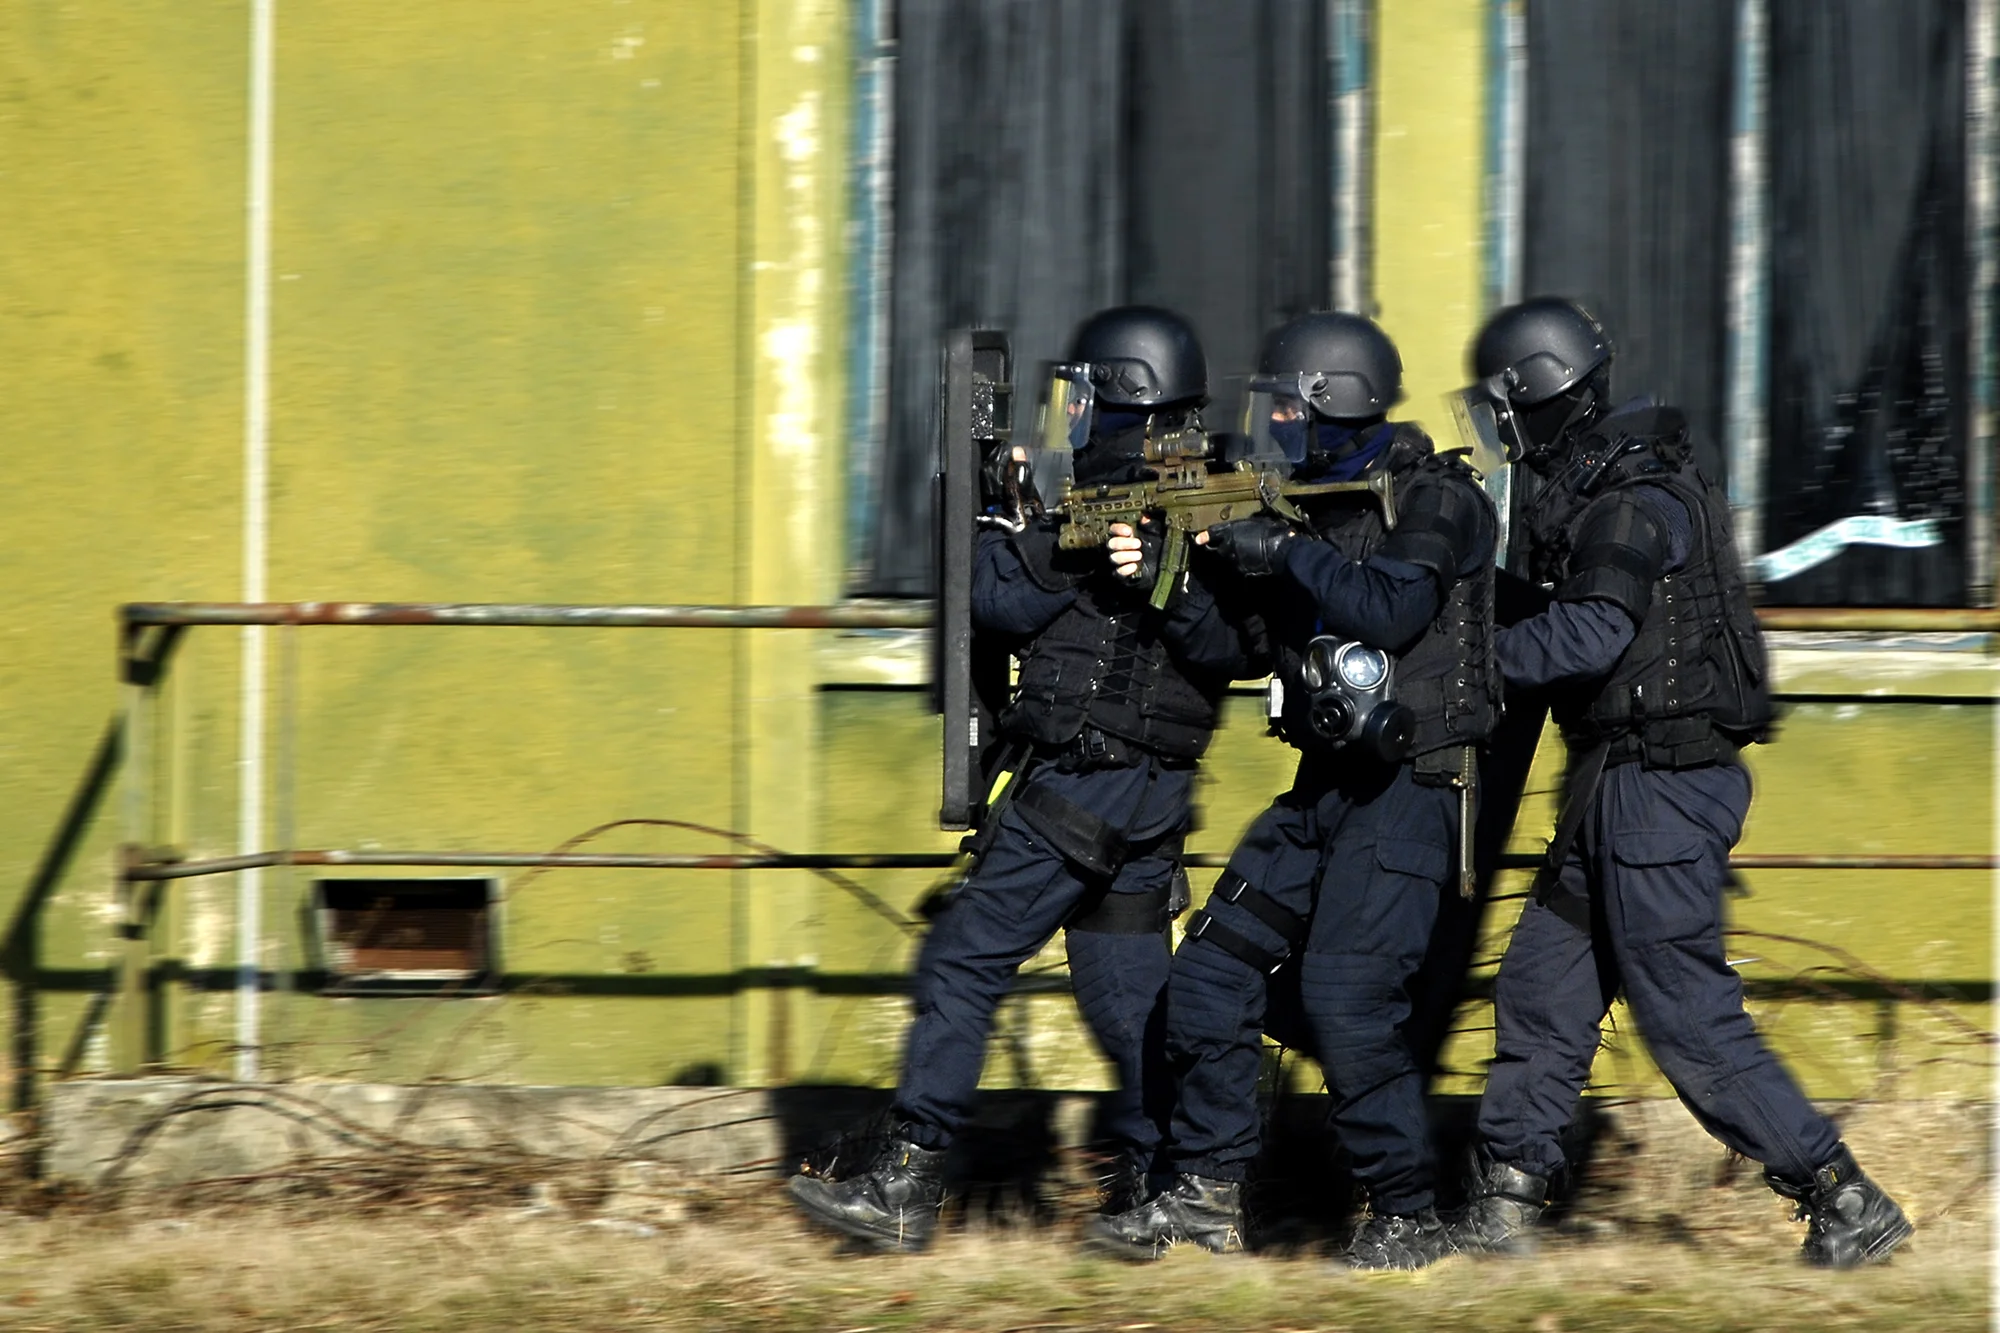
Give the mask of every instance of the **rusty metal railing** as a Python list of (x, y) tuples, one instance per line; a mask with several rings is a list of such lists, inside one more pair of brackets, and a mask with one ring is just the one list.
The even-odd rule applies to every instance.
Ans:
[[(130, 603), (121, 608), (121, 622), (128, 628), (144, 626), (423, 625), (569, 627), (920, 629), (934, 625), (934, 615), (928, 603), (819, 606), (592, 605), (333, 602), (244, 603)], [(2000, 633), (2000, 608), (1868, 608), (1762, 607), (1757, 614), (1767, 631), (1919, 633), (1923, 632)]]
[(121, 608), (125, 627), (395, 625), (399, 626), (665, 628), (914, 629), (929, 628), (935, 619), (928, 605), (859, 604), (819, 606), (602, 605), (325, 602), (288, 603), (132, 603)]
[[(945, 869), (960, 859), (957, 853), (809, 854), (635, 854), (385, 851), (290, 848), (226, 857), (184, 859), (177, 850), (146, 847), (144, 840), (154, 693), (180, 633), (194, 626), (452, 626), (465, 627), (812, 629), (865, 630), (931, 628), (935, 617), (928, 603), (826, 606), (613, 605), (326, 602), (256, 603), (130, 603), (120, 609), (120, 678), (127, 688), (127, 835), (118, 871), (125, 945), (119, 971), (122, 1022), (114, 1036), (114, 1064), (122, 1073), (136, 1070), (150, 1022), (146, 978), (151, 959), (141, 885), (279, 866), (783, 870)], [(2000, 633), (2000, 609), (1760, 608), (1760, 621), (1770, 630), (1899, 633), (1954, 632)], [(2000, 870), (2000, 854), (1893, 855), (1739, 854), (1730, 859), (1736, 869), (1911, 870)], [(1540, 862), (1534, 854), (1510, 853), (1500, 859), (1500, 868), (1529, 868)], [(1196, 867), (1221, 867), (1226, 856), (1204, 852), (1187, 858)], [(290, 819), (281, 800), (282, 842), (289, 842)], [(287, 686), (281, 707), (287, 713), (295, 701)], [(287, 653), (286, 676), (295, 669)]]
[[(331, 849), (296, 849), (251, 855), (191, 860), (137, 861), (124, 870), (126, 881), (154, 882), (277, 867), (636, 868), (663, 869), (778, 870), (947, 869), (962, 860), (961, 852), (854, 854), (614, 854), (392, 851), (358, 851)], [(1731, 857), (1731, 867), (1742, 870), (1800, 869), (1875, 870), (1947, 869), (1958, 870), (2000, 869), (2000, 854), (1881, 854), (1738, 854)], [(1542, 857), (1531, 853), (1503, 853), (1497, 864), (1503, 869), (1526, 869), (1540, 865)], [(1223, 853), (1191, 853), (1183, 859), (1195, 868), (1222, 868), (1229, 858)]]

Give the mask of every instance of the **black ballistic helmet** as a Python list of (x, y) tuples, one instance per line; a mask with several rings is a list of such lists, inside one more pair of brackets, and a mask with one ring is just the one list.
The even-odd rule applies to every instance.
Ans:
[(1473, 355), (1475, 377), (1501, 391), (1511, 404), (1524, 407), (1542, 403), (1580, 384), (1611, 361), (1615, 350), (1599, 322), (1580, 306), (1566, 299), (1542, 296), (1500, 309), (1488, 320), (1476, 340)]
[(1297, 317), (1267, 334), (1260, 354), (1259, 372), (1249, 386), (1255, 391), (1297, 395), (1324, 417), (1340, 420), (1362, 420), (1381, 417), (1402, 395), (1402, 363), (1394, 344), (1378, 325), (1362, 315), (1343, 312), (1316, 312)]
[(1208, 386), (1206, 358), (1191, 323), (1177, 313), (1158, 307), (1137, 305), (1108, 308), (1088, 318), (1076, 331), (1070, 349), (1069, 361), (1090, 364), (1093, 394), (1098, 403), (1125, 408), (1149, 408), (1206, 399)]
[(1507, 457), (1547, 470), (1563, 455), (1570, 441), (1600, 416), (1608, 405), (1612, 342), (1596, 319), (1573, 301), (1544, 295), (1501, 309), (1490, 318), (1475, 341), (1472, 358), (1477, 383), (1462, 397), (1475, 418), (1482, 400), (1491, 414), (1490, 422)]

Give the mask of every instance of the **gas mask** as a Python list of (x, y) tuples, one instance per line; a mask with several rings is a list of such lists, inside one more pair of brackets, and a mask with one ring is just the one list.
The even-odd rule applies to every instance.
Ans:
[[(1334, 750), (1357, 747), (1364, 753), (1388, 763), (1401, 763), (1413, 743), (1414, 713), (1394, 698), (1394, 660), (1385, 652), (1356, 641), (1323, 634), (1310, 640), (1299, 674), (1306, 696), (1303, 712), (1312, 734)], [(1275, 675), (1270, 684), (1269, 712), (1274, 721), (1284, 713), (1284, 684)]]

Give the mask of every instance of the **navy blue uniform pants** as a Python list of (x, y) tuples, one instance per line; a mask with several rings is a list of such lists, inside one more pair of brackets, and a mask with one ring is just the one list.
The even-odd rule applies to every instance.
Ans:
[[(961, 890), (928, 933), (919, 955), (913, 989), (913, 1017), (894, 1109), (920, 1144), (936, 1148), (948, 1143), (969, 1115), (985, 1059), (994, 1013), (1016, 976), (1078, 909), (1108, 888), (1103, 879), (1083, 871), (1030, 829), (1012, 805), (1002, 811), (996, 837)], [(1082, 1016), (1120, 1081), (1107, 1112), (1109, 1134), (1149, 1163), (1159, 1144), (1173, 1091), (1163, 1060), (1164, 990), (1171, 956), (1165, 932), (1113, 933), (1074, 928), (1066, 938), (1073, 988)], [(1179, 868), (1168, 836), (1186, 825), (1191, 771), (1141, 769), (1070, 773), (1044, 769), (1033, 781), (1054, 783), (1063, 795), (1121, 829), (1138, 847), (1107, 886), (1114, 893), (1160, 894)]]
[[(1434, 1158), (1428, 1140), (1422, 1077), (1400, 1029), (1411, 1008), (1405, 986), (1425, 954), (1456, 844), (1457, 791), (1417, 784), (1408, 765), (1340, 776), (1309, 757), (1303, 761), (1293, 787), (1257, 818), (1233, 854), (1227, 871), (1310, 923), (1301, 960), (1300, 1000), (1332, 1098), (1332, 1122), (1378, 1212), (1409, 1213), (1433, 1203)], [(1168, 991), (1166, 1048), (1178, 1087), (1165, 1158), (1176, 1172), (1228, 1180), (1244, 1180), (1259, 1146), (1260, 1126), (1255, 1094), (1268, 995), (1268, 976), (1208, 938), (1189, 938), (1176, 953)], [(1220, 924), (1269, 950), (1282, 944), (1279, 934), (1240, 905), (1211, 896), (1205, 908)]]
[(1558, 1137), (1569, 1122), (1598, 1048), (1600, 1023), (1620, 988), (1657, 1064), (1702, 1126), (1731, 1149), (1790, 1179), (1805, 1180), (1834, 1154), (1838, 1129), (1815, 1110), (1761, 1039), (1743, 1006), (1741, 981), (1725, 961), (1722, 904), (1729, 850), (1739, 837), (1752, 792), (1749, 773), (1736, 762), (1686, 771), (1646, 770), (1631, 762), (1608, 769), (1561, 871), (1562, 892), (1589, 902), (1588, 931), (1536, 901), (1526, 905), (1495, 982), (1496, 1054), (1479, 1111), (1479, 1132), (1495, 1159), (1546, 1176), (1564, 1164)]

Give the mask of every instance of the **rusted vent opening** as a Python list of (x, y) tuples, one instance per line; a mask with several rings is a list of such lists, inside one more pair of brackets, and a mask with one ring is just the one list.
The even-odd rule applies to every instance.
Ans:
[(321, 879), (315, 884), (315, 904), (328, 978), (327, 993), (455, 991), (461, 993), (487, 990), (496, 955), (493, 938), (495, 881), (482, 879)]

